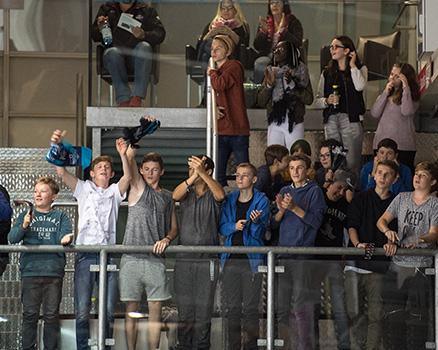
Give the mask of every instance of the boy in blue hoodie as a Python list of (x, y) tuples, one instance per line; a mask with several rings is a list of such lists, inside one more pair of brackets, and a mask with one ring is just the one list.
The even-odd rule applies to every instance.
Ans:
[[(20, 267), (22, 282), (22, 302), (23, 306), (22, 335), (22, 349), (35, 349), (37, 345), (37, 325), (42, 304), (44, 325), (44, 349), (59, 349), (58, 341), (60, 332), (59, 317), (59, 307), (62, 295), (62, 287), (65, 263), (65, 255), (61, 253), (21, 253)], [(8, 236), (9, 242), (13, 244), (21, 242), (25, 245), (67, 245), (73, 240), (71, 221), (64, 212), (52, 208), (51, 206), (59, 191), (57, 183), (51, 177), (41, 177), (36, 182), (34, 190), (34, 209), (20, 214)]]
[[(263, 261), (263, 254), (236, 254), (222, 253), (221, 258), (221, 264), (223, 271), (224, 304), (226, 309), (226, 316), (228, 320), (228, 349), (240, 349), (242, 341), (240, 337), (242, 327), (243, 349), (257, 349), (258, 326), (258, 308), (262, 276), (257, 273), (258, 267)], [(248, 163), (240, 163), (236, 171), (236, 182), (238, 190), (228, 194), (223, 205), (218, 232), (225, 237), (225, 246), (263, 246), (263, 239), (269, 216), (269, 201), (263, 193), (256, 190), (253, 187), (257, 180), (256, 174), (257, 170), (254, 166)]]
[[(279, 245), (291, 247), (311, 247), (315, 245), (315, 238), (322, 221), (326, 208), (323, 192), (316, 183), (308, 179), (308, 171), (311, 167), (311, 161), (307, 156), (299, 154), (290, 157), (288, 165), (292, 184), (283, 188), (277, 196), (277, 205), (279, 210), (274, 219), (280, 226)], [(291, 300), (295, 301), (293, 311), (297, 324), (298, 349), (307, 349), (312, 348), (313, 307), (312, 302), (309, 298), (309, 290), (312, 278), (309, 273), (309, 269), (305, 260), (284, 257), (281, 262), (285, 268), (285, 272), (279, 275), (278, 282), (277, 309), (276, 307), (279, 337), (285, 341), (285, 349), (290, 349), (289, 338), (290, 331), (289, 319)]]

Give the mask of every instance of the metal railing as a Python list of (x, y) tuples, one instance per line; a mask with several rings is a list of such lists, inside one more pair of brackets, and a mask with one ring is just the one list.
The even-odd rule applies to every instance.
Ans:
[[(364, 256), (364, 250), (355, 248), (343, 248), (333, 247), (329, 248), (311, 247), (249, 247), (199, 246), (185, 246), (175, 245), (167, 248), (166, 253), (208, 253), (212, 254), (225, 253), (239, 254), (258, 253), (267, 255), (267, 268), (264, 269), (267, 273), (267, 315), (266, 348), (270, 350), (274, 349), (274, 286), (275, 264), (275, 256), (280, 254), (285, 255), (337, 255), (360, 256)], [(140, 247), (136, 246), (114, 245), (103, 246), (89, 245), (80, 245), (67, 247), (50, 245), (40, 246), (8, 245), (10, 246), (0, 246), (0, 252), (55, 253), (100, 253), (99, 280), (98, 326), (98, 335), (97, 348), (101, 350), (105, 349), (105, 337), (106, 301), (106, 292), (107, 282), (106, 278), (108, 253), (152, 253), (152, 246), (146, 246)], [(433, 249), (398, 249), (397, 255), (412, 256), (434, 256), (434, 267), (438, 266), (438, 251)], [(438, 320), (438, 279), (435, 268), (429, 271), (434, 273), (435, 291), (434, 302), (435, 320)], [(437, 348), (438, 322), (435, 322), (435, 340), (434, 344), (429, 344), (428, 348)], [(374, 255), (385, 255), (384, 250), (381, 248), (376, 248)]]

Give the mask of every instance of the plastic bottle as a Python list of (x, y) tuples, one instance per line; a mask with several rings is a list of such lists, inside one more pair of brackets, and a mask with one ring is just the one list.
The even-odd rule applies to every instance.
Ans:
[[(337, 85), (332, 85), (332, 91), (333, 89), (332, 93), (334, 96), (338, 96), (338, 98), (340, 94), (339, 93), (339, 86)], [(333, 106), (334, 109), (337, 109), (338, 107), (338, 103), (334, 103)]]
[(107, 18), (100, 23), (99, 28), (100, 31), (102, 36), (102, 41), (104, 45), (104, 46), (108, 47), (112, 45), (112, 39), (113, 41), (111, 28), (108, 20)]

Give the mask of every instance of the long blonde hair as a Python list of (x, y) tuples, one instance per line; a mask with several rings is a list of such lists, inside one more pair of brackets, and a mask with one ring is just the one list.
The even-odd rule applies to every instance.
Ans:
[[(234, 18), (239, 24), (243, 26), (246, 31), (247, 26), (247, 22), (239, 4), (234, 0), (227, 0), (230, 1), (233, 5), (233, 6), (236, 11), (236, 13)], [(220, 0), (218, 4), (217, 11), (215, 16), (210, 23), (210, 27), (211, 27), (211, 23), (213, 23), (220, 18), (221, 18), (221, 6), (224, 1), (225, 0)]]

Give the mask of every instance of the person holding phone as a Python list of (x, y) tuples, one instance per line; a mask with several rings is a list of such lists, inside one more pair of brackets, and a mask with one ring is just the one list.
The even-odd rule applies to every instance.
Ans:
[(272, 51), (280, 41), (287, 41), (295, 47), (301, 49), (303, 37), (303, 28), (301, 22), (291, 12), (288, 0), (268, 0), (268, 9), (266, 17), (259, 17), (259, 24), (254, 42), (254, 48), (258, 51), (260, 55), (256, 60), (254, 64), (254, 83), (259, 83), (263, 82), (265, 69), (270, 64), (272, 57)]
[(373, 149), (377, 151), (377, 145), (384, 139), (389, 138), (395, 141), (398, 146), (398, 160), (409, 167), (413, 171), (416, 151), (415, 130), (414, 120), (416, 111), (418, 109), (420, 96), (418, 83), (415, 70), (409, 63), (398, 63), (393, 66), (385, 88), (376, 100), (371, 110), (371, 115), (379, 121), (373, 142)]
[(353, 41), (347, 36), (336, 36), (332, 41), (330, 47), (331, 59), (321, 75), (318, 89), (319, 93), (316, 102), (317, 107), (324, 108), (323, 115), (324, 130), (326, 139), (335, 139), (341, 142), (348, 149), (347, 160), (347, 167), (358, 174), (361, 164), (361, 156), (363, 136), (363, 128), (362, 123), (365, 110), (365, 105), (363, 97), (363, 92), (366, 86), (368, 75), (368, 71), (366, 66), (362, 64), (357, 54)]

